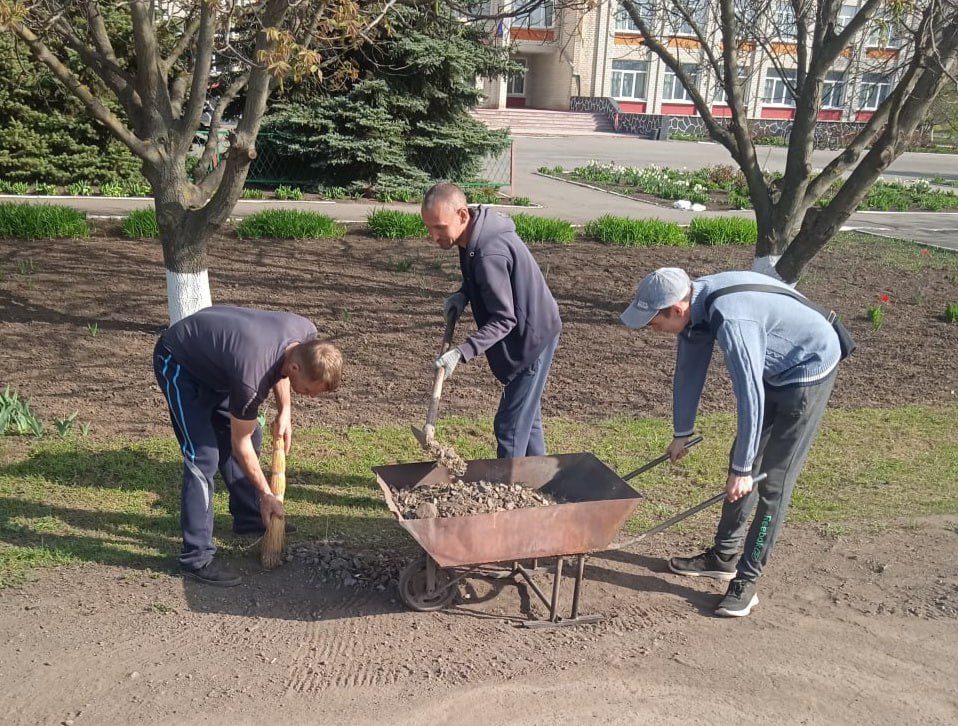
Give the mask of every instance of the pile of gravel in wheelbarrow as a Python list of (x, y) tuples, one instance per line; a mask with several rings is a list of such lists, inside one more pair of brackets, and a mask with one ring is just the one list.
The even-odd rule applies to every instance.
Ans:
[(536, 490), (530, 489), (519, 483), (505, 483), (485, 481), (467, 482), (457, 479), (450, 482), (442, 482), (411, 489), (392, 489), (394, 501), (406, 519), (422, 519), (438, 517), (457, 517), (492, 513), (500, 511), (552, 505), (556, 503), (554, 499)]

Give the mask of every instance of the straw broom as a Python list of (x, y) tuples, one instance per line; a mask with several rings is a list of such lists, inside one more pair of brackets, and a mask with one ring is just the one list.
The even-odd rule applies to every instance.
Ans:
[[(274, 569), (281, 564), (283, 555), (285, 531), (285, 518), (272, 516), (263, 538), (261, 552), (261, 565), (266, 569)], [(283, 501), (286, 487), (285, 472), (285, 442), (282, 436), (277, 436), (274, 441), (272, 456), (271, 480), (270, 485), (272, 493), (279, 501)]]

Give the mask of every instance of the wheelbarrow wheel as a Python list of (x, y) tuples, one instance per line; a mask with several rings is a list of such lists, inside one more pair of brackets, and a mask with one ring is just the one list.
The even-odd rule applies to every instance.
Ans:
[(399, 575), (398, 585), (401, 598), (406, 605), (415, 611), (424, 612), (434, 611), (442, 609), (449, 605), (455, 597), (457, 588), (450, 586), (452, 577), (449, 573), (437, 567), (433, 563), (435, 586), (433, 590), (428, 589), (427, 577), (430, 564), (426, 555), (421, 555), (406, 566)]

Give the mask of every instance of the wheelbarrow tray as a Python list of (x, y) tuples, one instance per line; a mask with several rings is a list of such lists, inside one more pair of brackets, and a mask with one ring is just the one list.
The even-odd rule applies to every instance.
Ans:
[(440, 568), (469, 566), (589, 553), (606, 549), (638, 505), (640, 495), (611, 469), (590, 453), (468, 461), (463, 482), (481, 481), (516, 483), (552, 496), (559, 504), (531, 507), (471, 516), (406, 519), (395, 504), (391, 489), (411, 488), (449, 479), (449, 471), (434, 462), (421, 462), (375, 467), (374, 471), (388, 506), (401, 524)]

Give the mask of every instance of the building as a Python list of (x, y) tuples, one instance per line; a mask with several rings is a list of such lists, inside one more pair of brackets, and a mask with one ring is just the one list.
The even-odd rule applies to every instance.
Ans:
[[(563, 7), (549, 0), (523, 16), (499, 22), (492, 34), (495, 41), (513, 46), (513, 58), (527, 69), (523, 76), (483, 82), (484, 107), (577, 110), (599, 107), (588, 99), (612, 99), (610, 106), (621, 113), (676, 117), (697, 115), (688, 93), (672, 71), (647, 47), (640, 31), (615, 0), (603, 0), (587, 11)], [(825, 84), (820, 121), (865, 122), (895, 86), (895, 61), (903, 50), (901, 38), (892, 21), (876, 21), (860, 32), (829, 72)], [(776, 0), (772, 12), (753, 19), (767, 45), (764, 53), (758, 45), (742, 54), (739, 71), (746, 88), (749, 118), (759, 120), (786, 121), (794, 117), (795, 103), (786, 80), (795, 78), (796, 24), (790, 0)], [(690, 23), (659, 8), (649, 17), (706, 98), (712, 99), (712, 111), (717, 117), (730, 115), (720, 82), (710, 71), (703, 48)], [(717, 48), (720, 40), (707, 0), (688, 0), (698, 21)], [(841, 27), (856, 15), (860, 0), (851, 0), (841, 8), (837, 24)], [(500, 7), (508, 9), (510, 0), (492, 0), (485, 11), (492, 14)], [(669, 6), (645, 0), (644, 5)]]

